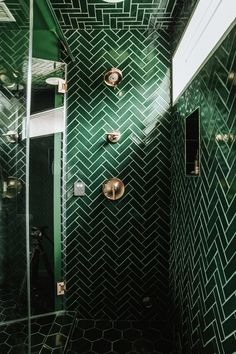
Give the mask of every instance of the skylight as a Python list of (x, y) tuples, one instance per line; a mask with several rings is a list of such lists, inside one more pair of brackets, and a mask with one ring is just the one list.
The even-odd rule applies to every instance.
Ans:
[(236, 21), (236, 0), (200, 0), (190, 20), (186, 30), (181, 40), (173, 57), (173, 101), (174, 103), (181, 94), (193, 77), (198, 72), (209, 56), (217, 47), (221, 42), (225, 34), (232, 28)]

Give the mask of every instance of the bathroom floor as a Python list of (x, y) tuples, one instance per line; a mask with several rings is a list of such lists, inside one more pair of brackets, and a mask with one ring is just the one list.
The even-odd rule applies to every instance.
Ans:
[[(170, 347), (170, 343), (167, 339), (162, 338), (161, 332), (157, 330), (157, 322), (153, 321), (120, 321), (98, 320), (77, 320), (77, 323), (68, 346), (67, 354), (106, 354), (155, 354), (173, 353)], [(158, 323), (159, 327), (160, 329), (160, 323)]]
[[(75, 318), (75, 312), (67, 312), (44, 316), (32, 319), (31, 324), (31, 354), (52, 353), (65, 353)], [(20, 321), (15, 323), (0, 326), (0, 354), (24, 354), (28, 353), (28, 321)]]
[(18, 296), (18, 292), (14, 288), (13, 286), (4, 287), (4, 288), (0, 288), (0, 322), (1, 322), (18, 319), (19, 318), (28, 316), (27, 315), (27, 308), (23, 306), (22, 306), (17, 307), (16, 305)]
[[(3, 287), (5, 288), (0, 288), (0, 322), (14, 320), (22, 318), (27, 317), (27, 300), (25, 296), (19, 299), (19, 290), (14, 289), (14, 286)], [(34, 298), (32, 297), (31, 307), (31, 311), (32, 315), (35, 315), (43, 313), (49, 313), (53, 307), (53, 302), (49, 287), (46, 290), (40, 291), (40, 295)], [(44, 286), (41, 286), (41, 290), (45, 288)]]

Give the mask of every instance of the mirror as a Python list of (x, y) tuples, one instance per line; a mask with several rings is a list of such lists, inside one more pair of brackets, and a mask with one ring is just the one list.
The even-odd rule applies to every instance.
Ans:
[(64, 104), (65, 100), (65, 84), (66, 67), (64, 63), (35, 58), (32, 58), (32, 86), (30, 128), (29, 187), (30, 234), (31, 305), (32, 315), (40, 314), (54, 311), (62, 309), (62, 297), (57, 295), (56, 291), (58, 282), (64, 281), (61, 272), (61, 182), (63, 137), (65, 110)]

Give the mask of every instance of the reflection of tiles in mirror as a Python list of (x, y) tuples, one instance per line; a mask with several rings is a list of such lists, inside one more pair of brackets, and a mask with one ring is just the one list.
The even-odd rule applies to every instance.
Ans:
[(37, 58), (32, 58), (32, 84), (34, 88), (39, 87), (49, 87), (45, 80), (50, 77), (59, 77), (64, 78), (65, 76), (65, 64), (63, 63), (46, 60), (41, 59)]
[[(64, 354), (71, 332), (75, 317), (75, 312), (67, 312), (65, 313), (60, 313), (56, 315), (51, 315), (35, 318), (31, 322), (31, 354), (50, 353), (56, 351)], [(0, 354), (16, 353), (19, 354), (27, 353), (28, 333), (28, 325), (27, 321), (20, 321), (14, 324), (0, 326)]]
[[(24, 289), (24, 293), (19, 297), (19, 289), (13, 289), (13, 287), (7, 287), (3, 289), (0, 288), (0, 323), (13, 320), (27, 317), (27, 304), (26, 289)], [(36, 315), (44, 313), (48, 313), (52, 311), (53, 307), (52, 295), (50, 293), (49, 288), (44, 289), (44, 287), (42, 286), (39, 288), (42, 289), (39, 297), (32, 298), (31, 305), (31, 314)]]
[(53, 321), (51, 321), (51, 326), (48, 333), (45, 337), (43, 342), (43, 346), (34, 344), (34, 335), (37, 340), (38, 337), (38, 333), (34, 334), (32, 333), (31, 337), (32, 347), (32, 353), (36, 354), (40, 353), (51, 353), (55, 351), (57, 353), (65, 353), (68, 345), (75, 321), (76, 316), (76, 312), (67, 312), (62, 314), (55, 315)]
[(0, 353), (2, 354), (15, 353), (20, 354), (27, 353), (27, 334), (28, 330), (27, 321), (20, 321), (14, 324), (0, 326)]
[(16, 303), (18, 295), (16, 289), (8, 288), (1, 289), (0, 287), (0, 322), (12, 320), (17, 319), (22, 317), (26, 317), (27, 313), (27, 309), (21, 306), (17, 308), (16, 307)]

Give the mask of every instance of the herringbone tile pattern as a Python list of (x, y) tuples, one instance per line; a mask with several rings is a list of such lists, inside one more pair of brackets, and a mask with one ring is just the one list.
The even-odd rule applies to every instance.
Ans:
[(15, 22), (0, 22), (0, 29), (3, 30), (7, 31), (12, 30), (28, 30), (29, 26), (29, 0), (23, 0), (19, 1), (13, 0), (4, 0), (4, 1), (7, 6), (7, 7), (15, 19)]
[[(176, 330), (181, 340), (181, 354), (210, 354), (217, 353), (232, 354), (236, 351), (235, 330), (235, 292), (236, 208), (236, 84), (235, 76), (236, 68), (235, 50), (236, 46), (236, 33), (234, 28), (180, 99), (174, 109), (174, 114), (172, 130), (172, 212), (171, 261), (171, 284), (175, 308)], [(185, 117), (199, 106), (201, 114), (201, 177), (184, 177), (184, 131)]]
[[(5, 299), (0, 299), (3, 301), (2, 306), (2, 313), (1, 320), (8, 320), (22, 315), (14, 310), (14, 304), (15, 300), (9, 295), (18, 293), (24, 274), (26, 267), (25, 214), (25, 192), (24, 187), (22, 191), (16, 198), (10, 199), (2, 199), (1, 222), (1, 238), (0, 242), (1, 254), (1, 286), (4, 286)], [(0, 166), (4, 180), (11, 176), (20, 179), (24, 185), (25, 180), (26, 156), (25, 145), (23, 141), (16, 144), (9, 143), (2, 134), (10, 130), (16, 131), (22, 135), (22, 122), (25, 118), (26, 114), (26, 103), (24, 95), (25, 89), (19, 91), (15, 90), (12, 91), (1, 85), (0, 94)], [(19, 78), (15, 78), (24, 89), (27, 68), (28, 46), (28, 31), (18, 30), (20, 31), (1, 31), (0, 42), (0, 54), (1, 60), (0, 67), (0, 71), (8, 75), (16, 72)], [(4, 308), (4, 300), (8, 309)], [(10, 289), (7, 297), (7, 288)]]
[(122, 3), (113, 4), (105, 2), (101, 0), (50, 0), (62, 29), (66, 30), (71, 29), (84, 29), (88, 30), (95, 29), (149, 29), (167, 28), (172, 23), (176, 13), (183, 6), (183, 2), (179, 0), (144, 0), (126, 0)]
[[(169, 37), (166, 31), (152, 32), (136, 30), (132, 31), (67, 31), (66, 35), (71, 49), (77, 61), (69, 66), (68, 126), (67, 163), (67, 227), (66, 250), (67, 280), (67, 308), (72, 309), (78, 307), (79, 315), (85, 318), (112, 319), (168, 318), (168, 271), (170, 208), (170, 71)], [(126, 188), (124, 197), (114, 202), (107, 200), (102, 194), (102, 183), (113, 175), (124, 181)], [(124, 77), (117, 90), (107, 87), (103, 82), (103, 74), (114, 65), (123, 71)], [(86, 196), (77, 199), (72, 195), (73, 183), (78, 180), (86, 182)], [(107, 144), (104, 133), (118, 128), (123, 136), (118, 144)], [(146, 296), (150, 297), (148, 309), (143, 304), (143, 300)]]

